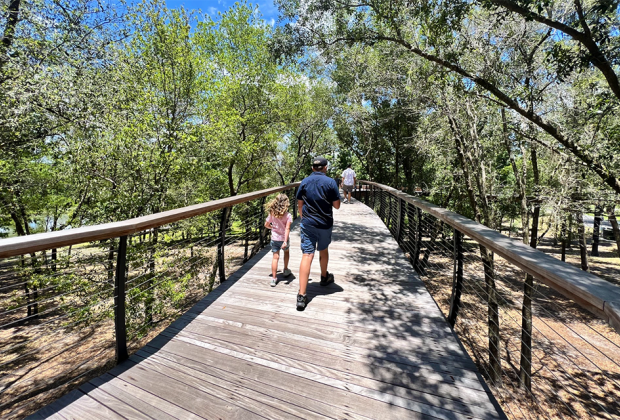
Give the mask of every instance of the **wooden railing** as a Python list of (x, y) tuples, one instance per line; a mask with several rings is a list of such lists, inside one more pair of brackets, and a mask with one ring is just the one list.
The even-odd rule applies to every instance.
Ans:
[(138, 232), (158, 227), (236, 205), (258, 199), (273, 194), (295, 188), (300, 183), (295, 183), (287, 185), (244, 194), (185, 207), (145, 216), (112, 223), (102, 224), (61, 231), (10, 238), (0, 240), (0, 258), (4, 258), (22, 255), (34, 252), (106, 239), (125, 236)]
[(0, 417), (20, 417), (36, 410), (46, 394), (59, 395), (71, 386), (96, 374), (108, 365), (124, 361), (131, 351), (145, 344), (146, 340), (212, 290), (217, 283), (226, 280), (228, 270), (236, 269), (268, 243), (269, 231), (264, 228), (266, 197), (282, 192), (289, 194), (292, 213), (296, 216), (297, 208), (293, 193), (298, 183), (263, 190), (123, 221), (0, 240), (0, 400)]
[(354, 195), (377, 212), (403, 250), (481, 370), (509, 418), (618, 418), (620, 391), (620, 287), (499, 233), (468, 218), (388, 186), (362, 180)]

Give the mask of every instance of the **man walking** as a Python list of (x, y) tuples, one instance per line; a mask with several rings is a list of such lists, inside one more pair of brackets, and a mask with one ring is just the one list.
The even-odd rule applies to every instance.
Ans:
[(302, 311), (306, 308), (307, 302), (306, 292), (311, 266), (314, 256), (315, 250), (319, 251), (321, 274), (320, 286), (326, 286), (334, 282), (334, 276), (327, 271), (329, 256), (328, 247), (331, 242), (331, 238), (333, 223), (333, 208), (340, 209), (340, 195), (336, 181), (326, 175), (327, 169), (327, 160), (323, 157), (316, 157), (312, 164), (313, 173), (302, 181), (297, 192), (298, 208), (301, 219), (300, 228), (302, 257), (299, 274), (299, 281), (300, 285), (297, 300), (297, 310)]
[[(351, 194), (357, 182), (356, 177), (356, 173), (352, 169), (350, 163), (347, 169), (343, 172), (342, 177), (343, 191), (345, 196), (344, 203), (351, 203)], [(348, 194), (348, 200), (347, 197), (347, 192)]]

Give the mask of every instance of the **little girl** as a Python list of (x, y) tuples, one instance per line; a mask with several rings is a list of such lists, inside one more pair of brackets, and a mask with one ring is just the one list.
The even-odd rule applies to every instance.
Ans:
[(288, 269), (290, 241), (289, 243), (290, 227), (293, 220), (291, 215), (288, 211), (289, 205), (289, 200), (286, 194), (280, 194), (266, 205), (266, 209), (270, 212), (266, 220), (265, 227), (272, 230), (271, 241), (271, 246), (273, 255), (272, 266), (272, 275), (271, 286), (275, 287), (277, 283), (277, 268), (280, 255), (280, 249), (284, 250), (284, 265), (283, 276), (288, 277), (292, 271)]

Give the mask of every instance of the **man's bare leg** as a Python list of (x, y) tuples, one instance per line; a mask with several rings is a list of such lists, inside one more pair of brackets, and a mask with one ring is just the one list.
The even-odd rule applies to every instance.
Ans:
[(323, 277), (327, 276), (327, 270), (329, 259), (329, 255), (328, 248), (324, 249), (326, 250), (319, 251), (320, 264), (321, 272), (321, 276)]
[(306, 294), (307, 286), (311, 267), (314, 256), (314, 253), (310, 254), (303, 254), (300, 266), (299, 275), (299, 294), (304, 295)]

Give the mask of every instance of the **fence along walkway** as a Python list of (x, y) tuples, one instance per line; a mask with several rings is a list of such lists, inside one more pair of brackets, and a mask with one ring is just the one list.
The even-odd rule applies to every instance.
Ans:
[(304, 312), (296, 312), (297, 273), (301, 257), (297, 222), (292, 232), (291, 277), (281, 279), (275, 288), (269, 287), (271, 255), (267, 247), (161, 334), (127, 361), (36, 413), (32, 418), (197, 418), (277, 418), (490, 419), (505, 418), (473, 363), (447, 324), (444, 317), (383, 223), (370, 208), (356, 201), (335, 212), (336, 220), (330, 254), (330, 271), (335, 274), (336, 284), (321, 288), (318, 255), (313, 265), (308, 292), (310, 303)]

